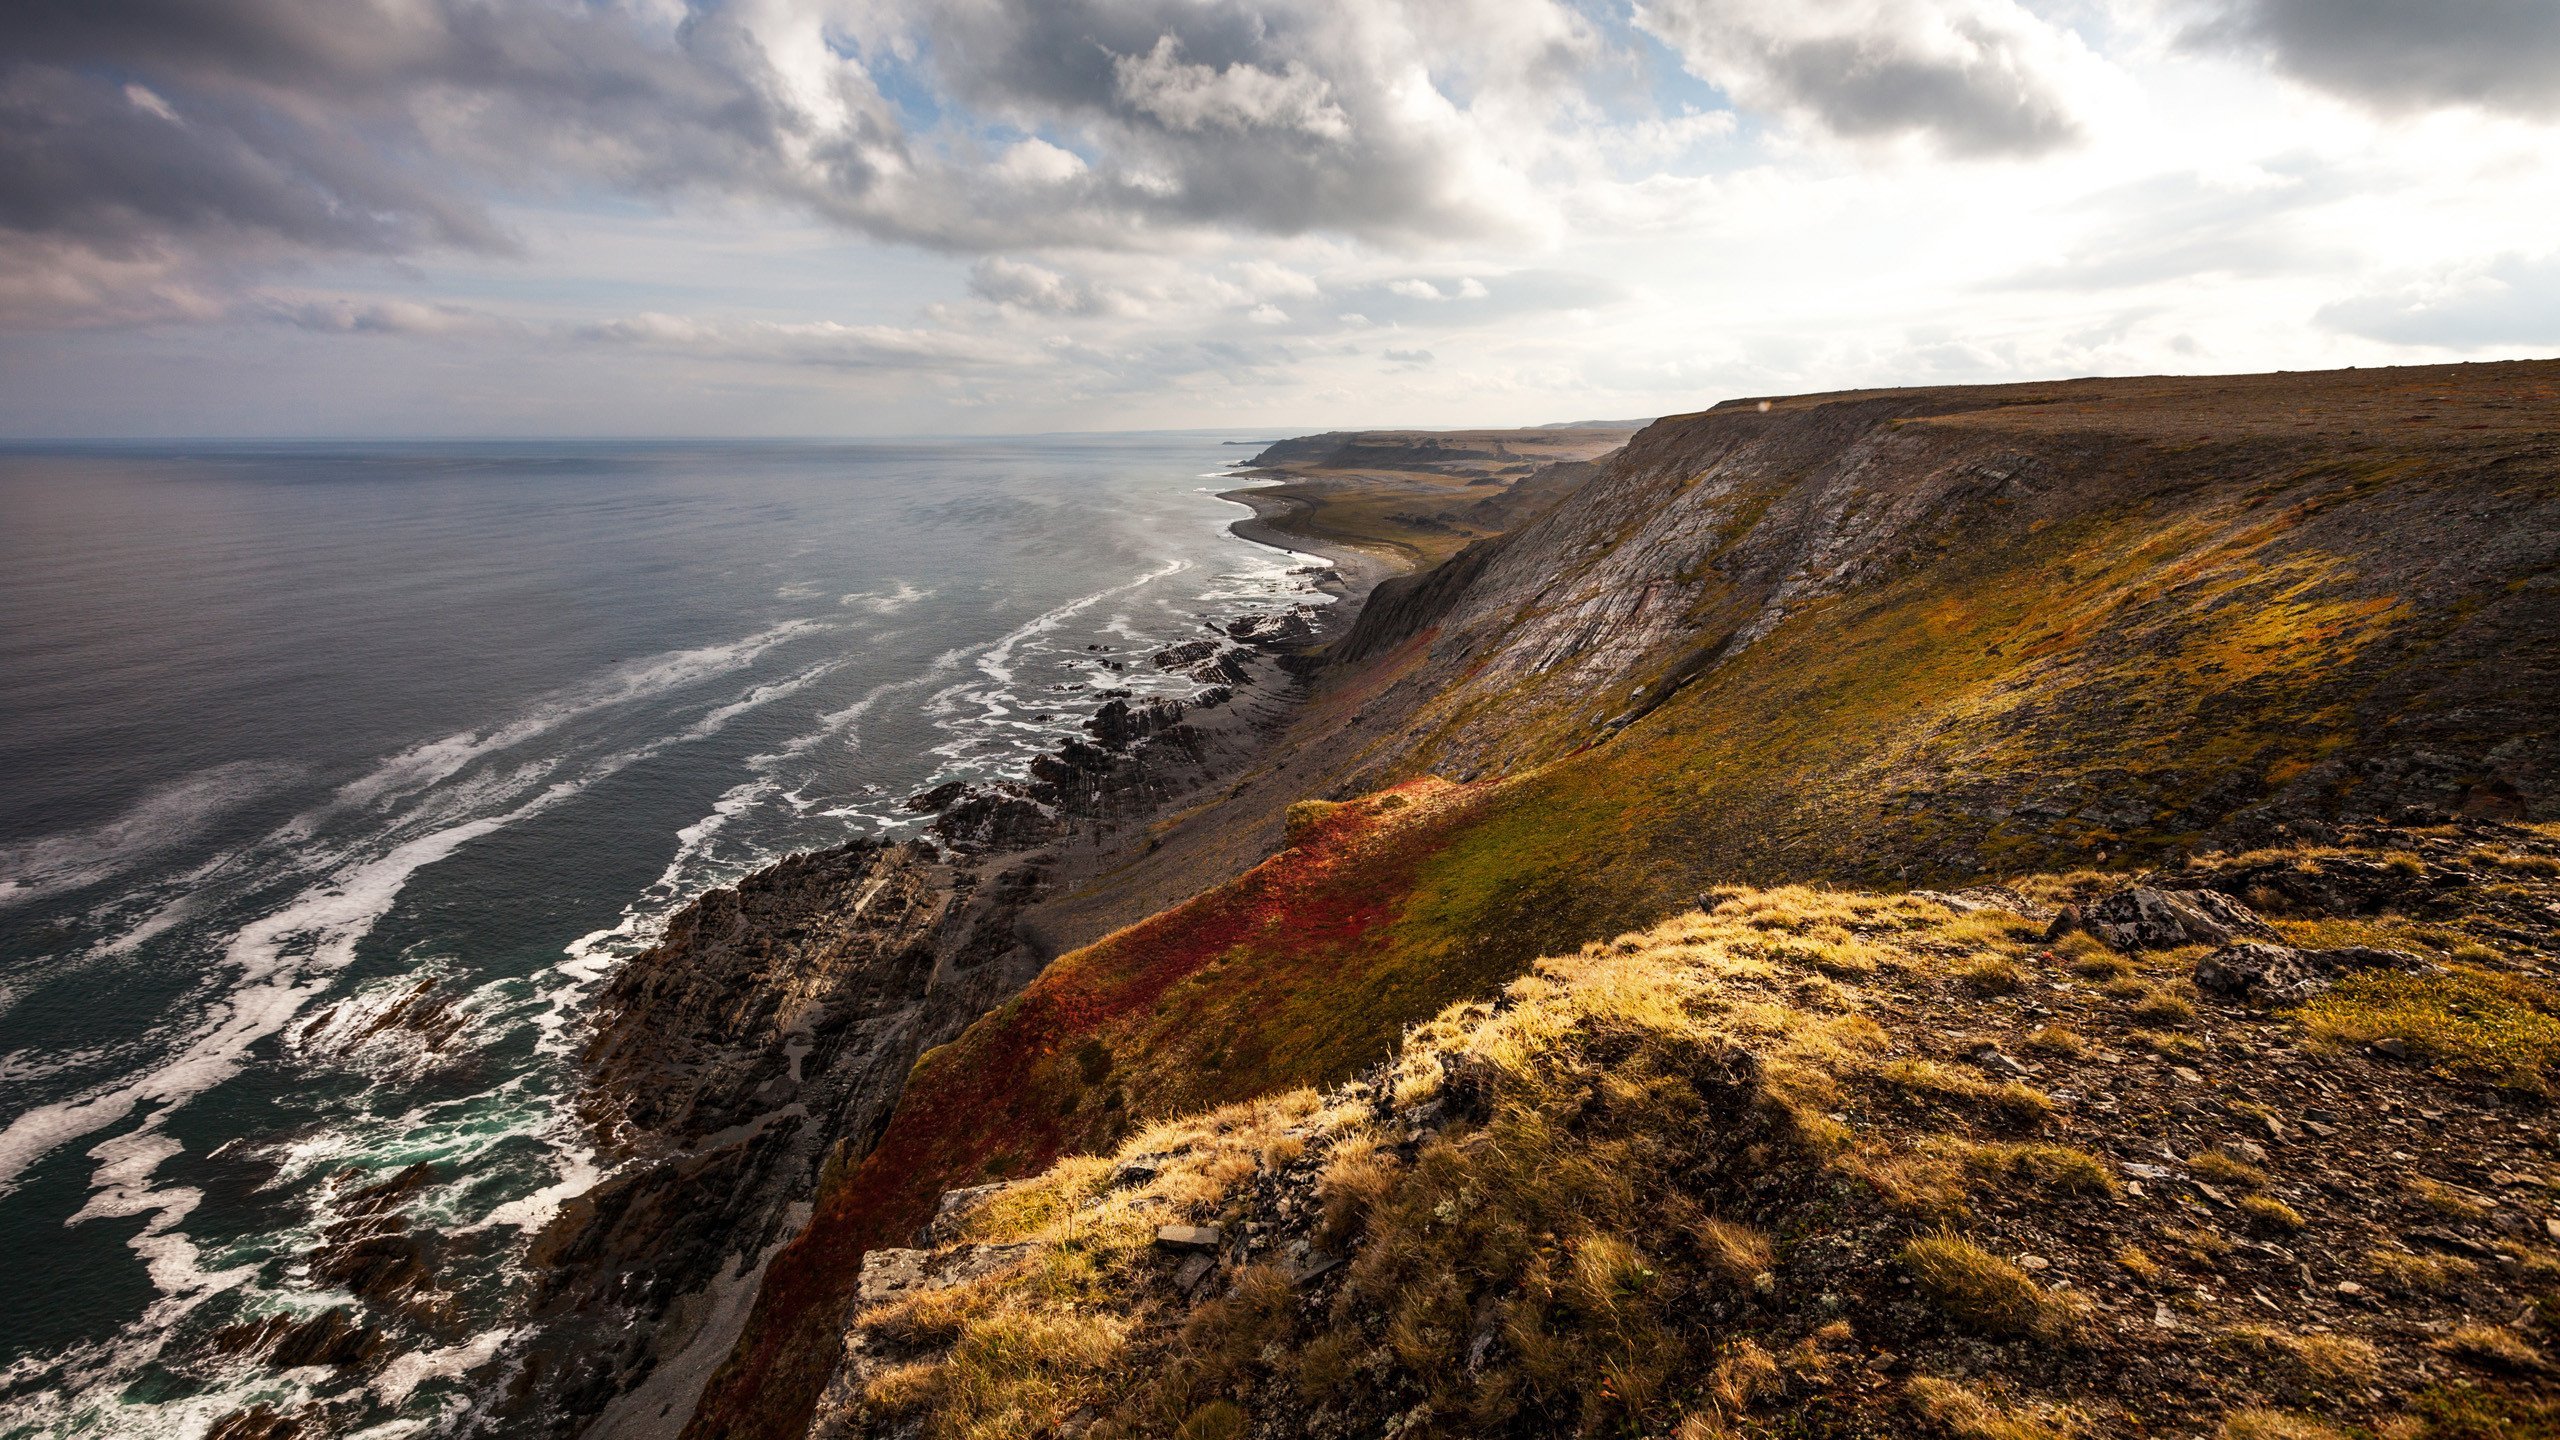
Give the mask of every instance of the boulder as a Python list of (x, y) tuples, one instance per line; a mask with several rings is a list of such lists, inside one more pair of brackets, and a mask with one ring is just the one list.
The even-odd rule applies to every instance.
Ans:
[(938, 785), (910, 796), (903, 804), (903, 808), (912, 813), (925, 814), (939, 814), (967, 794), (970, 788), (967, 782), (954, 780)]
[(1163, 1226), (1158, 1229), (1156, 1239), (1157, 1246), (1173, 1250), (1216, 1250), (1223, 1243), (1223, 1230), (1217, 1225), (1197, 1226), (1176, 1224)]
[(2228, 945), (2196, 961), (2193, 976), (2195, 983), (2206, 991), (2235, 997), (2259, 999), (2289, 996), (2321, 988), (2323, 982), (2301, 952), (2281, 945), (2251, 941)]
[(2341, 970), (2390, 969), (2409, 970), (2424, 969), (2427, 963), (2420, 957), (2405, 951), (2365, 946), (2349, 946), (2305, 952), (2306, 958), (2325, 969), (2334, 971)]
[(2120, 950), (2165, 949), (2192, 944), (2225, 945), (2241, 937), (2274, 940), (2277, 934), (2244, 905), (2215, 892), (2195, 890), (2162, 890), (2138, 885), (2099, 899), (2082, 911), (2081, 924), (2095, 937)]
[(993, 1273), (1039, 1250), (1036, 1244), (966, 1245), (940, 1251), (917, 1249), (880, 1249), (866, 1252), (857, 1285), (859, 1303), (864, 1306), (882, 1304), (914, 1292), (942, 1289)]
[(1064, 832), (1066, 826), (1052, 808), (1026, 794), (1017, 786), (1007, 784), (970, 788), (944, 807), (931, 828), (955, 850), (1019, 850), (1043, 844)]

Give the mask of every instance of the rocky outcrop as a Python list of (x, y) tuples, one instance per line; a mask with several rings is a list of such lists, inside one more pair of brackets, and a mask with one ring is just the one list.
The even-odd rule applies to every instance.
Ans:
[(1200, 734), (1183, 722), (1189, 708), (1210, 708), (1232, 699), (1231, 688), (1213, 685), (1187, 704), (1163, 696), (1136, 701), (1124, 692), (1108, 700), (1083, 726), (1093, 741), (1069, 739), (1032, 762), (1027, 780), (980, 783), (950, 782), (910, 797), (905, 808), (935, 815), (932, 830), (946, 844), (966, 853), (1021, 850), (1047, 844), (1069, 834), (1079, 822), (1118, 820), (1143, 814), (1208, 778), (1212, 760)]
[(2074, 922), (2110, 946), (2125, 951), (2168, 949), (2197, 944), (2221, 945), (2241, 936), (2272, 940), (2276, 933), (2244, 906), (2226, 896), (2210, 891), (2171, 891), (2136, 885), (2099, 899), (2067, 920), (2057, 921), (2057, 930), (2068, 930)]
[(726, 1350), (765, 1256), (795, 1229), (807, 1197), (829, 1159), (868, 1145), (917, 1055), (1020, 986), (1040, 962), (1011, 935), (1010, 915), (1037, 888), (1038, 865), (1021, 865), (986, 878), (951, 865), (930, 845), (862, 842), (786, 859), (730, 888), (707, 893), (673, 919), (663, 940), (619, 969), (599, 1004), (584, 1111), (622, 1159), (612, 1178), (569, 1202), (532, 1248), (541, 1287), (532, 1312), (543, 1327), (509, 1404), (511, 1430), (568, 1435), (601, 1411), (598, 1434), (615, 1434), (636, 1393), (683, 1410), (707, 1365)]

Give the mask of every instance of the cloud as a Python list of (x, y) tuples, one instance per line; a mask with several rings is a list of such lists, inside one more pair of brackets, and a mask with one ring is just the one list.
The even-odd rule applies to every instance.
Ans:
[(1127, 297), (1114, 289), (1031, 263), (989, 256), (973, 264), (969, 276), (970, 293), (993, 303), (1051, 315), (1093, 315), (1124, 312), (1132, 308)]
[(958, 370), (1024, 364), (1037, 357), (1017, 346), (955, 332), (829, 322), (785, 322), (705, 319), (648, 313), (576, 327), (567, 333), (575, 341), (677, 352), (696, 357), (843, 370)]
[(1167, 33), (1143, 56), (1118, 55), (1112, 60), (1120, 99), (1176, 130), (1294, 130), (1326, 141), (1346, 141), (1353, 134), (1349, 118), (1334, 100), (1331, 84), (1294, 58), (1275, 71), (1239, 62), (1220, 69), (1181, 61), (1177, 38)]
[(2334, 302), (2318, 311), (2317, 322), (2331, 329), (2387, 343), (2467, 350), (2494, 346), (2527, 347), (2546, 353), (2560, 350), (2560, 252), (2538, 257), (2506, 255), (2476, 270), (2386, 292), (2368, 294)]
[(369, 144), (359, 132), (223, 97), (201, 95), (174, 102), (155, 89), (97, 74), (25, 64), (0, 66), (0, 229), (76, 240), (102, 253), (128, 253), (166, 239), (226, 254), (274, 243), (314, 250), (395, 253), (432, 245), (501, 249), (505, 239), (476, 205), (415, 174), (402, 156)]
[(2070, 102), (2070, 71), (2085, 59), (2085, 47), (2011, 0), (1648, 0), (1636, 9), (1636, 24), (1676, 50), (1690, 72), (1723, 90), (1744, 108), (1782, 115), (1842, 139), (1875, 141), (1917, 136), (1958, 157), (2035, 155), (2072, 143), (2083, 130)]
[(2022, 270), (1997, 283), (2000, 289), (2096, 292), (2213, 275), (2260, 276), (2283, 273), (2335, 255), (2336, 243), (2309, 223), (2312, 212), (2357, 193), (2346, 174), (2295, 156), (2235, 173), (2210, 177), (2194, 172), (2160, 175), (2099, 192), (2065, 208), (2090, 238), (2060, 260)]
[(2545, 0), (2224, 0), (2213, 18), (2190, 29), (2187, 43), (2198, 48), (2237, 48), (2264, 53), (2278, 70), (2299, 81), (2386, 112), (2458, 106), (2536, 115), (2560, 114), (2560, 6)]
[[(1150, 251), (1222, 236), (1329, 233), (1394, 245), (1532, 231), (1553, 217), (1525, 173), (1524, 132), (1570, 118), (1514, 103), (1571, 82), (1583, 25), (1557, 0), (869, 0), (695, 0), (658, 4), (487, 3), (474, 0), (22, 0), (0, 13), (0, 236), (41, 237), (100, 258), (160, 251), (198, 289), (218, 289), (240, 274), (331, 257), (507, 250), (501, 207), (562, 197), (732, 197), (795, 208), (862, 235), (967, 255), (1064, 248)], [(1441, 87), (1463, 79), (1482, 115)]]
[(308, 299), (270, 299), (263, 308), (271, 318), (298, 329), (324, 333), (449, 337), (520, 332), (526, 328), (469, 307), (398, 300), (360, 300), (343, 297)]

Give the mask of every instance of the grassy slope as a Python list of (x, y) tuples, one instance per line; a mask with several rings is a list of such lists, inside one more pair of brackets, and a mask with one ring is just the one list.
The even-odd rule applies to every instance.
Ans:
[[(1112, 1144), (1128, 1121), (1344, 1077), (1448, 1002), (1489, 991), (1536, 956), (1655, 921), (1718, 881), (1954, 879), (2068, 863), (2120, 863), (2178, 846), (2230, 807), (2300, 784), (2348, 784), (2323, 764), (2387, 748), (2410, 716), (2455, 708), (2405, 681), (2473, 667), (2483, 630), (2496, 635), (2516, 684), (2550, 672), (2554, 627), (2532, 628), (2500, 608), (2546, 603), (2494, 569), (2408, 591), (2386, 549), (2447, 508), (2549, 503), (2550, 468), (2414, 465), (2403, 450), (2342, 456), (2335, 447), (2125, 432), (2113, 416), (2097, 470), (2062, 504), (1996, 535), (1949, 536), (1874, 583), (1814, 604), (1605, 743), (1590, 744), (1591, 700), (1441, 681), (1389, 774), (1426, 771), (1435, 740), (1508, 708), (1511, 743), (1548, 763), (1463, 787), (1418, 780), (1402, 809), (1342, 811), (1331, 836), (1061, 961), (1029, 991), (923, 1062), (873, 1156), (827, 1179), (811, 1229), (775, 1263), (747, 1337), (689, 1434), (797, 1436), (836, 1353), (838, 1320), (865, 1248), (905, 1242), (942, 1191)], [(2067, 781), (2083, 789), (2058, 809), (2016, 802)], [(1745, 530), (1768, 510), (1745, 502), (1731, 523)]]
[[(1154, 1126), (1109, 1161), (1073, 1161), (983, 1204), (957, 1239), (1030, 1248), (1006, 1269), (880, 1306), (859, 1320), (866, 1360), (844, 1395), (864, 1429), (966, 1439), (1039, 1432), (1084, 1409), (1092, 1438), (1151, 1435), (1947, 1435), (1992, 1440), (2159, 1434), (2338, 1440), (2341, 1430), (2431, 1440), (2560, 1434), (2543, 1355), (2560, 1301), (2560, 1257), (2540, 1231), (2560, 1203), (2548, 1114), (2514, 1099), (2544, 1089), (2560, 1050), (2560, 1003), (2546, 961), (2559, 942), (2560, 838), (2553, 828), (2380, 833), (2358, 847), (2263, 854), (2187, 873), (2180, 883), (2320, 887), (2324, 873), (2381, 877), (2332, 913), (2267, 899), (2298, 938), (2383, 941), (2436, 959), (2430, 975), (2370, 972), (2292, 1012), (2195, 995), (2183, 982), (2196, 950), (2120, 956), (2085, 936), (2047, 946), (2041, 921), (1995, 909), (1961, 915), (1919, 896), (1733, 888), (1658, 927), (1542, 963), (1494, 1004), (1461, 1004), (1408, 1038), (1393, 1069), (1332, 1092), (1286, 1094)], [(1183, 1289), (1153, 1235), (1164, 1223), (1222, 1224), (1229, 1241), (1216, 1282)], [(2398, 1060), (2364, 1052), (2378, 1006), (2414, 1052)], [(2023, 887), (2052, 901), (2085, 894), (2087, 880), (2036, 878)], [(2019, 1064), (1999, 1071), (1969, 1062), (1988, 1044)], [(1310, 1250), (1349, 1261), (1310, 1280)]]

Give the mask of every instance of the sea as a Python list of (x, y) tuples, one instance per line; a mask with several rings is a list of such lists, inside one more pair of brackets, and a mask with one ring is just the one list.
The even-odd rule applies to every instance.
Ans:
[[(511, 1373), (527, 1238), (603, 1172), (569, 1105), (584, 1014), (601, 981), (692, 898), (791, 852), (915, 830), (902, 799), (940, 781), (1016, 776), (1118, 690), (1184, 695), (1195, 683), (1144, 663), (1147, 653), (1247, 614), (1318, 602), (1310, 557), (1236, 538), (1228, 467), (1255, 452), (1231, 435), (1142, 434), (885, 442), (88, 444), (0, 447), (0, 1436), (198, 1436), (231, 1411), (328, 1399), (369, 1440), (466, 1431)], [(312, 1274), (311, 1257), (348, 1193), (425, 1160), (438, 1180), (403, 1201), (403, 1218), (435, 1247), (434, 1315), (364, 1314), (389, 1340), (380, 1364), (281, 1371), (225, 1353), (244, 1325), (358, 1304)], [(440, 1008), (436, 1027), (379, 1022), (425, 996)]]

